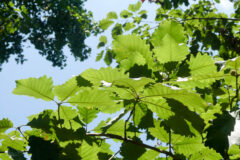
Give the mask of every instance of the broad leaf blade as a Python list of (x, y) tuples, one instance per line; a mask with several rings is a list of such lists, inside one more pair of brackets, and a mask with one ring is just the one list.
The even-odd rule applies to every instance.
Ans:
[(191, 56), (190, 62), (190, 66), (189, 67), (191, 71), (190, 72), (192, 76), (206, 75), (213, 74), (213, 76), (216, 72), (217, 74), (217, 68), (211, 56), (206, 55), (208, 54), (200, 55), (202, 54), (197, 54), (197, 56), (195, 57)]
[(155, 84), (150, 88), (146, 89), (144, 93), (145, 97), (143, 97), (143, 99), (158, 97), (171, 98), (176, 100), (182, 103), (187, 106), (190, 110), (195, 111), (202, 112), (206, 109), (207, 105), (205, 101), (203, 101), (199, 95), (195, 93), (192, 93), (186, 90), (182, 89), (172, 86), (168, 86), (160, 84)]
[(17, 86), (13, 91), (12, 93), (14, 94), (21, 95), (25, 95), (30, 96), (32, 97), (41, 99), (46, 101), (50, 101), (54, 99), (54, 95), (52, 91), (53, 87), (53, 85), (52, 78), (47, 78), (47, 76), (45, 76), (38, 78), (32, 78), (17, 80), (16, 82)]
[(104, 90), (84, 88), (78, 94), (71, 97), (68, 101), (68, 103), (75, 105), (78, 105), (79, 107), (96, 108), (100, 109), (101, 111), (107, 113), (111, 113), (114, 109), (115, 111), (120, 109), (113, 100), (109, 97), (109, 93)]

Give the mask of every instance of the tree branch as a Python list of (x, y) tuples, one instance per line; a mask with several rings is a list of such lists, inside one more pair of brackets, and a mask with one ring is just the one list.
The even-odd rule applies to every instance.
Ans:
[(187, 18), (182, 20), (182, 21), (193, 20), (227, 20), (236, 21), (240, 21), (240, 18), (229, 18), (215, 17), (194, 17), (192, 18)]
[(167, 151), (162, 150), (152, 146), (142, 143), (135, 141), (129, 138), (127, 138), (117, 135), (112, 134), (100, 133), (87, 133), (87, 136), (93, 136), (95, 137), (102, 136), (114, 139), (123, 140), (123, 141), (131, 143), (136, 145), (141, 146), (145, 148), (146, 148), (156, 151), (160, 153), (162, 153), (166, 155), (170, 156), (175, 160), (177, 160), (177, 158), (171, 153)]

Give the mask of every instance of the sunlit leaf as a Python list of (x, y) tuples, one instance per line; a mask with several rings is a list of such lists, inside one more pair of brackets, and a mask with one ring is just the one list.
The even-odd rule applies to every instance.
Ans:
[(47, 76), (42, 76), (44, 77), (36, 78), (32, 78), (17, 80), (16, 83), (17, 86), (16, 87), (13, 91), (12, 93), (14, 94), (21, 95), (31, 96), (32, 97), (41, 99), (46, 101), (50, 101), (54, 99), (54, 95), (52, 91), (53, 87), (53, 85), (52, 78), (47, 78)]

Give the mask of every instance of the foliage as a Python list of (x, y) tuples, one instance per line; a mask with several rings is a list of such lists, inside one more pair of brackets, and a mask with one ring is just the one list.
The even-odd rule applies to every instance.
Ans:
[(63, 68), (66, 64), (66, 57), (63, 53), (63, 46), (68, 45), (74, 57), (82, 61), (88, 57), (91, 50), (84, 42), (87, 37), (92, 33), (97, 34), (99, 30), (92, 18), (92, 13), (83, 8), (84, 0), (73, 0), (41, 1), (37, 0), (33, 1), (23, 0), (6, 0), (0, 2), (0, 49), (1, 53), (0, 60), (0, 65), (8, 61), (11, 55), (16, 55), (16, 59), (17, 63), (22, 63), (26, 60), (23, 53), (23, 45), (27, 44), (23, 42), (29, 41), (35, 48), (39, 50), (39, 54), (43, 56), (48, 60), (52, 62), (53, 66), (57, 66)]
[[(2, 143), (0, 149), (0, 158), (5, 159), (25, 159), (23, 153), (29, 153), (32, 159), (84, 159), (88, 160), (97, 159), (103, 160), (108, 159), (143, 159), (204, 160), (239, 159), (239, 143), (229, 146), (229, 137), (234, 128), (235, 122), (238, 116), (239, 106), (239, 81), (240, 59), (238, 51), (229, 47), (225, 39), (216, 37), (219, 27), (227, 26), (233, 37), (238, 39), (239, 33), (234, 30), (238, 25), (221, 13), (217, 13), (210, 5), (209, 1), (200, 1), (184, 11), (178, 9), (167, 10), (177, 6), (175, 2), (183, 3), (188, 1), (167, 1), (163, 2), (173, 2), (171, 7), (160, 7), (157, 11), (156, 20), (159, 24), (153, 28), (144, 22), (148, 12), (141, 10), (141, 3), (129, 5), (128, 10), (122, 11), (119, 16), (112, 11), (99, 23), (103, 30), (113, 25), (111, 47), (107, 47), (98, 55), (97, 59), (101, 59), (105, 55), (104, 60), (108, 65), (114, 59), (118, 66), (114, 68), (110, 67), (98, 69), (89, 69), (70, 79), (62, 85), (53, 85), (52, 79), (45, 76), (38, 78), (30, 78), (15, 81), (17, 85), (13, 92), (14, 94), (25, 95), (47, 101), (54, 101), (58, 107), (57, 111), (45, 110), (39, 114), (30, 116), (27, 126), (31, 127), (31, 130), (21, 131), (22, 126), (17, 127), (17, 131), (6, 132), (7, 129), (12, 128), (12, 123), (7, 119), (0, 120), (0, 138)], [(113, 154), (106, 137), (121, 142), (120, 150)], [(109, 42), (104, 34), (101, 38), (97, 48), (105, 47)], [(110, 116), (107, 120), (99, 121), (102, 114)], [(128, 20), (123, 24), (119, 24), (118, 17)], [(97, 125), (93, 129), (89, 129), (93, 123)], [(117, 116), (110, 119), (112, 113)], [(213, 49), (219, 53), (212, 54)], [(194, 15), (198, 17), (190, 17)]]

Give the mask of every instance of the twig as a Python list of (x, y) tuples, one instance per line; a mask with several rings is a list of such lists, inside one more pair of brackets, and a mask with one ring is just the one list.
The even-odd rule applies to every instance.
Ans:
[(26, 141), (28, 141), (27, 137), (24, 137), (26, 136), (22, 133), (21, 128), (22, 127), (18, 127), (16, 128)]
[(136, 101), (134, 103), (133, 108), (130, 113), (128, 118), (125, 120), (124, 131), (124, 138), (127, 138), (127, 131), (126, 133), (127, 122), (129, 121), (135, 110), (135, 107), (139, 100), (139, 98), (137, 95)]
[(232, 105), (234, 100), (237, 99), (236, 106), (239, 98), (239, 91), (238, 80), (239, 75), (240, 76), (236, 71), (236, 95), (231, 99), (230, 104), (230, 110), (232, 110)]
[(108, 160), (112, 160), (120, 151), (119, 149), (116, 153), (111, 156)]
[(57, 111), (58, 109), (58, 120), (60, 124), (61, 129), (62, 127), (62, 125), (60, 121), (61, 119), (60, 115), (60, 111), (61, 103), (57, 103), (58, 107)]
[(230, 18), (216, 17), (194, 17), (192, 18), (187, 18), (182, 20), (182, 21), (193, 20), (227, 20), (236, 21), (240, 21), (240, 18)]
[(120, 120), (129, 110), (130, 109), (126, 109), (117, 116), (107, 123), (106, 126), (102, 127), (103, 131), (103, 133), (105, 133), (109, 127), (110, 127), (117, 122), (119, 121), (117, 120)]
[(162, 153), (171, 157), (175, 160), (178, 160), (178, 158), (176, 157), (171, 153), (167, 151), (163, 150), (160, 149), (146, 144), (135, 141), (129, 138), (127, 138), (117, 135), (112, 134), (100, 133), (88, 133), (85, 135), (90, 136), (95, 136), (93, 137), (102, 136), (112, 138), (112, 139), (116, 139), (131, 143), (136, 145), (141, 146), (145, 148), (146, 148), (156, 151), (160, 153)]

